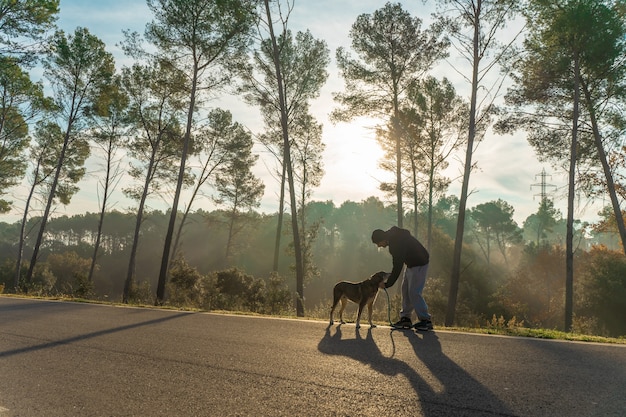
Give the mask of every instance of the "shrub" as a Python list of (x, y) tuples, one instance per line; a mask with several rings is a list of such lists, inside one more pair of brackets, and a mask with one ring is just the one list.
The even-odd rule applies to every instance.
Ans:
[(141, 283), (132, 282), (129, 291), (128, 297), (129, 303), (136, 304), (153, 304), (155, 298), (153, 293), (151, 289), (150, 283), (146, 281), (142, 281)]
[(203, 304), (205, 292), (202, 284), (203, 276), (194, 268), (187, 263), (184, 258), (176, 258), (170, 271), (170, 279), (168, 283), (168, 294), (169, 292), (168, 302), (173, 305), (182, 307), (186, 306), (200, 308)]
[(577, 289), (577, 314), (590, 318), (597, 318), (594, 331), (607, 331), (609, 336), (615, 336), (626, 335), (626, 323), (623, 319), (626, 315), (626, 258), (623, 253), (609, 250), (603, 246), (598, 246), (592, 248), (585, 258), (580, 268), (580, 283)]
[(280, 277), (277, 272), (272, 272), (268, 280), (268, 283), (266, 287), (265, 308), (265, 313), (272, 314), (279, 314), (289, 312), (293, 304), (292, 301), (292, 295), (285, 283), (284, 278)]

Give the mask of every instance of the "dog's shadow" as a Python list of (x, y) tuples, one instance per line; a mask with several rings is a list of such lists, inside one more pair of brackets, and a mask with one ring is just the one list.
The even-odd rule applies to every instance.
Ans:
[[(318, 345), (318, 350), (323, 353), (329, 355), (345, 356), (351, 358), (369, 366), (374, 370), (382, 374), (392, 376), (399, 374), (403, 374), (412, 381), (420, 378), (413, 368), (409, 366), (403, 361), (393, 358), (393, 349), (389, 357), (383, 355), (379, 347), (374, 340), (371, 326), (367, 329), (356, 329), (356, 338), (342, 338), (342, 325), (338, 325), (333, 335), (330, 330), (335, 326), (329, 325), (326, 329), (325, 335), (320, 341)], [(361, 332), (366, 332), (365, 338), (362, 337)], [(393, 341), (392, 337), (392, 346), (394, 346)]]

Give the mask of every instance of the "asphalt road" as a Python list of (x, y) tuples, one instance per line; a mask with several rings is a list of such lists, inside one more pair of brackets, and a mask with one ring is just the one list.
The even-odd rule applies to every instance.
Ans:
[(0, 417), (109, 416), (491, 416), (626, 416), (626, 346), (564, 342), (453, 333), (437, 329), (433, 332), (395, 331), (383, 326), (370, 330), (367, 324), (358, 332), (352, 324), (330, 327), (323, 322), (170, 311), (0, 297)]

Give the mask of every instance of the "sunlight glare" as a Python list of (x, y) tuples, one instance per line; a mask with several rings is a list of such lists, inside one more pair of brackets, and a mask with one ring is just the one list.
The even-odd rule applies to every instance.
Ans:
[(383, 152), (376, 140), (375, 133), (376, 119), (360, 118), (347, 123), (338, 123), (334, 125), (330, 123), (324, 125), (323, 139), (326, 146), (323, 159), (325, 174), (320, 187), (314, 192), (313, 199), (326, 200), (333, 200), (338, 206), (346, 200), (357, 201), (363, 200), (363, 196), (375, 196), (382, 197), (379, 187), (380, 181), (389, 181), (389, 174), (383, 171), (379, 166)]

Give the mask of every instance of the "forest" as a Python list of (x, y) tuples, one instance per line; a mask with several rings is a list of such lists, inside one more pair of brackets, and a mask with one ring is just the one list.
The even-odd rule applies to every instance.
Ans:
[[(298, 2), (281, 0), (146, 0), (152, 14), (143, 34), (126, 31), (121, 47), (131, 64), (119, 67), (104, 43), (83, 26), (68, 34), (54, 25), (61, 8), (58, 0), (12, 2), (0, 11), (0, 214), (19, 210), (20, 222), (0, 222), (0, 288), (7, 293), (73, 297), (216, 310), (241, 310), (259, 313), (326, 317), (333, 284), (341, 280), (360, 281), (379, 270), (391, 269), (391, 257), (370, 242), (371, 230), (396, 225), (410, 230), (429, 250), (431, 257), (425, 294), (436, 325), (482, 326), (497, 319), (511, 326), (537, 327), (609, 336), (626, 336), (626, 232), (623, 205), (625, 191), (626, 3), (622, 0), (441, 0), (429, 26), (395, 2), (356, 17), (350, 32), (351, 48), (337, 48), (335, 56), (345, 87), (333, 95), (336, 105), (329, 117), (338, 124), (366, 116), (380, 121), (375, 136), (382, 150), (380, 166), (395, 179), (378, 185), (387, 198), (370, 197), (362, 201), (313, 201), (312, 194), (324, 175), (322, 124), (313, 117), (310, 107), (327, 80), (331, 55), (326, 43), (308, 31), (292, 33), (288, 16)], [(514, 207), (500, 198), (468, 208), (475, 151), (489, 130), (504, 135), (523, 131), (539, 159), (568, 174), (566, 214), (555, 209), (553, 199), (542, 190), (536, 212), (519, 225), (513, 220)], [(98, 157), (98, 212), (69, 216), (54, 215), (57, 206), (70, 206), (85, 177), (89, 157)], [(262, 114), (263, 131), (249, 132), (229, 111), (206, 104), (218, 92), (238, 95)], [(278, 212), (265, 214), (257, 210), (266, 185), (253, 172), (259, 146), (275, 158)], [(469, 90), (467, 98), (459, 95), (448, 78), (437, 78), (433, 68), (453, 54)], [(575, 218), (576, 199), (606, 201), (598, 222), (590, 224)], [(456, 155), (462, 155), (461, 194), (451, 196), (445, 170)], [(136, 206), (126, 210), (114, 210), (113, 194), (119, 185)], [(151, 209), (151, 201), (167, 201), (167, 212)], [(33, 80), (33, 68), (43, 68), (43, 80)], [(393, 313), (398, 311), (398, 288), (393, 288)], [(202, 200), (212, 201), (212, 210), (198, 208)], [(507, 24), (525, 22), (515, 34)]]

